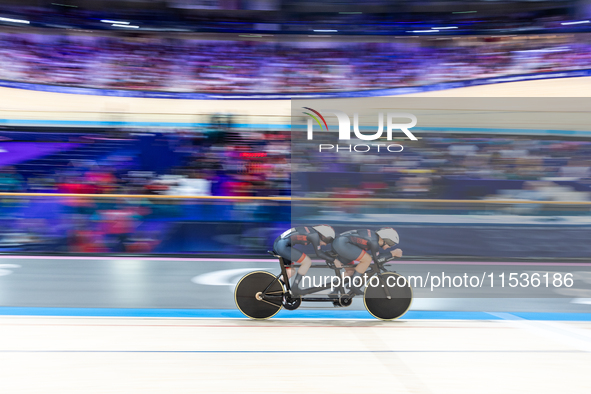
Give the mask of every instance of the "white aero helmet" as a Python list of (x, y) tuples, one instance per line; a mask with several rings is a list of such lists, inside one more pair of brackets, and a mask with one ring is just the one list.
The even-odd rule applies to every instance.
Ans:
[(387, 245), (389, 246), (393, 246), (399, 243), (399, 236), (397, 232), (392, 228), (382, 228), (376, 232), (380, 238), (382, 238)]
[(329, 243), (333, 242), (335, 238), (335, 232), (333, 228), (331, 226), (327, 225), (317, 225), (319, 226), (314, 226), (313, 229), (317, 231), (319, 233), (321, 240), (328, 244)]

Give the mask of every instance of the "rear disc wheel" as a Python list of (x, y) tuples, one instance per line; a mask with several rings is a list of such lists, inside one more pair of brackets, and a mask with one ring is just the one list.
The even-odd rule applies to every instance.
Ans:
[(284, 288), (280, 282), (273, 274), (265, 271), (255, 271), (244, 276), (238, 283), (235, 289), (235, 301), (238, 308), (244, 315), (252, 319), (262, 320), (271, 318), (281, 310), (284, 292)]

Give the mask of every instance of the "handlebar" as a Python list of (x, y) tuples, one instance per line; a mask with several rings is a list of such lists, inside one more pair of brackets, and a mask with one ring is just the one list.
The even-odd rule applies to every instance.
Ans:
[[(388, 263), (396, 259), (396, 257), (392, 256), (387, 257), (384, 261), (380, 263), (376, 262), (373, 262), (380, 265)], [(329, 268), (334, 269), (338, 269), (334, 263), (334, 262), (327, 260), (325, 260), (325, 262)], [(338, 254), (334, 252), (326, 253), (326, 254), (334, 258), (338, 258)]]
[(388, 257), (382, 264), (384, 264), (392, 261), (396, 259), (396, 257), (392, 256)]

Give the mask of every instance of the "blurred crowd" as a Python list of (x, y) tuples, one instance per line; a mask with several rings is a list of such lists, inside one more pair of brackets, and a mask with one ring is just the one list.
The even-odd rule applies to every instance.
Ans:
[[(222, 201), (149, 198), (150, 195), (217, 196), (251, 196), (304, 195), (313, 197), (360, 198), (407, 198), (516, 199), (534, 201), (591, 201), (591, 141), (549, 138), (532, 139), (516, 136), (487, 136), (477, 137), (425, 135), (409, 149), (399, 153), (323, 153), (320, 158), (316, 146), (304, 144), (291, 145), (288, 132), (231, 132), (231, 127), (202, 132), (183, 130), (166, 133), (141, 133), (153, 147), (155, 137), (174, 159), (156, 168), (146, 168), (142, 158), (142, 150), (113, 151), (96, 161), (75, 160), (49, 174), (33, 176), (18, 165), (4, 166), (0, 172), (0, 192), (30, 191), (34, 192), (148, 195), (130, 198), (70, 197), (5, 198), (0, 205), (0, 219), (4, 224), (0, 237), (0, 250), (47, 250), (86, 253), (147, 253), (166, 248), (173, 250), (200, 246), (185, 246), (177, 233), (185, 222), (204, 223), (218, 231), (243, 234), (251, 242), (266, 243), (265, 223), (280, 221), (281, 211), (276, 202), (258, 201)], [(137, 132), (118, 134), (134, 146), (144, 146)], [(358, 212), (357, 203), (342, 203), (329, 207), (344, 212)], [(513, 214), (537, 214), (536, 206), (511, 207)], [(150, 151), (150, 165), (157, 161)], [(230, 242), (212, 237), (223, 244)], [(290, 212), (287, 204), (283, 213)]]
[[(149, 198), (156, 195), (195, 196), (274, 196), (291, 194), (289, 133), (275, 131), (261, 132), (245, 131), (235, 132), (229, 117), (222, 117), (214, 127), (191, 130), (104, 131), (100, 134), (56, 134), (53, 140), (68, 138), (76, 148), (2, 166), (0, 170), (0, 192), (24, 192), (70, 194), (119, 194), (121, 198), (76, 197), (56, 198), (5, 198), (0, 205), (0, 222), (4, 223), (0, 235), (0, 250), (50, 251), (84, 253), (149, 253), (159, 247), (168, 233), (178, 232), (177, 224), (186, 221), (218, 222), (251, 220), (245, 231), (255, 231), (261, 226), (256, 222), (281, 220), (274, 203), (224, 201)], [(51, 144), (52, 137), (49, 132), (35, 133), (41, 140), (23, 142), (31, 133), (10, 131), (2, 134), (5, 155), (11, 152), (10, 144), (29, 144), (30, 149), (35, 149), (35, 144)], [(166, 241), (169, 248), (181, 247), (172, 235)], [(127, 198), (126, 195), (147, 195), (147, 198)], [(233, 225), (233, 230), (241, 229), (240, 225)]]
[[(30, 163), (4, 166), (0, 171), (0, 192), (41, 192), (107, 194), (210, 196), (275, 196), (292, 194), (292, 188), (336, 197), (433, 198), (449, 198), (476, 199), (499, 196), (520, 198), (534, 195), (531, 190), (549, 187), (551, 181), (568, 188), (560, 191), (560, 195), (544, 199), (591, 200), (591, 142), (582, 140), (547, 138), (533, 139), (516, 136), (491, 136), (473, 137), (428, 135), (412, 144), (412, 148), (398, 153), (383, 152), (353, 153), (342, 151), (338, 153), (318, 152), (317, 146), (306, 143), (292, 145), (289, 131), (236, 131), (229, 123), (209, 130), (177, 130), (164, 133), (123, 132), (109, 142), (125, 140), (126, 146), (115, 145), (101, 157), (91, 159), (83, 157), (85, 145), (67, 153), (72, 159), (63, 165), (52, 165), (51, 156), (44, 156), (42, 167)], [(300, 178), (293, 179), (293, 175), (307, 174), (307, 184), (300, 184)]]
[[(145, 253), (223, 249), (240, 241), (263, 249), (275, 227), (270, 224), (291, 213), (289, 203), (280, 206), (277, 202), (258, 201), (169, 199), (150, 198), (149, 195), (217, 196), (260, 196), (297, 195), (303, 190), (308, 197), (375, 198), (513, 199), (540, 201), (591, 201), (591, 142), (584, 139), (548, 137), (493, 136), (423, 135), (410, 148), (398, 153), (389, 152), (353, 154), (344, 151), (319, 155), (317, 143), (291, 144), (291, 135), (286, 131), (257, 131), (237, 129), (230, 118), (224, 118), (214, 127), (194, 130), (106, 131), (102, 134), (67, 136), (77, 147), (66, 152), (67, 165), (53, 165), (51, 155), (43, 157), (43, 165), (36, 167), (33, 160), (3, 166), (0, 170), (0, 192), (33, 192), (144, 195), (149, 197), (52, 197), (18, 198), (4, 197), (0, 206), (0, 250), (13, 250), (88, 253)], [(354, 202), (313, 204), (313, 208), (356, 214), (362, 209)], [(539, 214), (534, 205), (510, 207), (512, 214)], [(103, 155), (92, 159), (84, 157), (85, 141), (91, 140), (93, 149)], [(19, 132), (5, 132), (2, 148), (7, 148), (8, 135), (15, 140)], [(202, 231), (205, 245), (195, 243), (203, 237), (194, 237), (194, 231)], [(193, 227), (183, 227), (185, 223), (198, 223)], [(406, 212), (400, 206), (387, 207)], [(50, 140), (49, 135), (34, 133)], [(219, 234), (233, 234), (224, 238)]]
[(529, 73), (583, 69), (591, 67), (591, 46), (583, 35), (561, 41), (529, 40), (527, 36), (500, 42), (495, 37), (467, 38), (460, 37), (416, 40), (412, 42), (365, 43), (345, 42), (333, 43), (289, 43), (246, 41), (203, 41), (147, 36), (133, 38), (98, 36), (2, 33), (0, 37), (0, 79), (36, 83), (101, 88), (188, 92), (229, 93), (275, 93), (344, 91), (416, 86), (441, 82)]
[[(319, 196), (346, 197), (411, 198), (456, 198), (460, 199), (509, 198), (540, 200), (575, 201), (591, 200), (591, 142), (587, 140), (576, 141), (551, 138), (537, 139), (516, 136), (510, 137), (453, 137), (427, 136), (400, 153), (350, 153), (345, 150), (338, 153), (318, 152), (317, 146), (298, 145), (298, 151), (292, 164), (295, 173), (324, 173), (323, 177), (302, 186), (303, 190), (315, 191)], [(331, 178), (336, 178), (338, 186), (329, 188)], [(338, 172), (353, 182), (340, 181)], [(363, 174), (356, 182), (355, 174)], [(371, 174), (380, 174), (374, 181)]]
[[(78, 143), (77, 148), (0, 167), (0, 192), (37, 192), (87, 194), (123, 194), (205, 196), (263, 196), (290, 195), (290, 150), (289, 133), (275, 131), (261, 132), (246, 131), (234, 132), (229, 124), (208, 129), (190, 130), (127, 132), (119, 132), (116, 137), (106, 138), (96, 135), (69, 137), (72, 141)], [(102, 152), (99, 156), (86, 154), (88, 148)], [(10, 151), (10, 141), (5, 145)], [(29, 149), (35, 149), (32, 141)], [(64, 161), (63, 157), (71, 158)]]
[(252, 196), (273, 196), (290, 194), (290, 133), (272, 131), (266, 132), (244, 131), (237, 132), (223, 128), (208, 133), (191, 131), (177, 132), (175, 138), (177, 142), (175, 151), (181, 158), (178, 164), (166, 174), (143, 178), (135, 174), (128, 174), (128, 179), (132, 180), (133, 187), (126, 189), (133, 193), (180, 195)]

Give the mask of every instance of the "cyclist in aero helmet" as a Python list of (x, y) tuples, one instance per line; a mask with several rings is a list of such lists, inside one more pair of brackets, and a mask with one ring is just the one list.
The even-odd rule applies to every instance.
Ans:
[(399, 236), (397, 232), (392, 228), (383, 228), (375, 232), (379, 237), (383, 239), (386, 244), (391, 247), (397, 245), (399, 242)]
[[(402, 250), (398, 248), (387, 253), (380, 253), (380, 249), (386, 250), (398, 244), (399, 240), (398, 233), (392, 228), (383, 228), (376, 231), (368, 229), (351, 230), (340, 234), (334, 241), (332, 245), (333, 249), (338, 255), (341, 261), (350, 266), (345, 268), (347, 276), (362, 276), (369, 267), (372, 261), (383, 262), (387, 260), (391, 257), (402, 257)], [(358, 295), (363, 294), (361, 287), (352, 286), (352, 292)], [(356, 261), (360, 262), (354, 269), (352, 265)]]
[(328, 245), (332, 243), (335, 237), (335, 231), (330, 225), (320, 225), (312, 227), (304, 226), (291, 228), (280, 235), (274, 242), (273, 251), (282, 257), (287, 268), (288, 279), (293, 276), (292, 261), (301, 265), (294, 280), (292, 291), (296, 294), (300, 293), (299, 283), (310, 267), (312, 262), (309, 256), (293, 247), (298, 244), (305, 245), (312, 245), (317, 256), (329, 262), (336, 262), (336, 264), (341, 264), (336, 259), (326, 254), (321, 250), (321, 246)]

